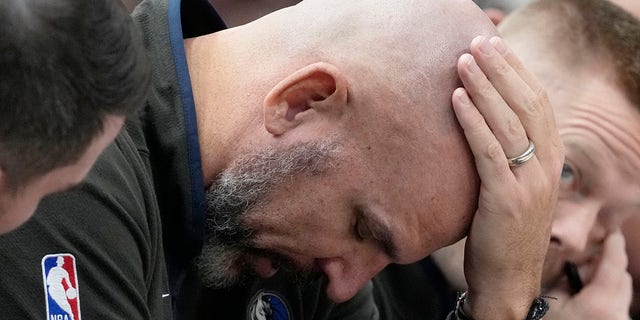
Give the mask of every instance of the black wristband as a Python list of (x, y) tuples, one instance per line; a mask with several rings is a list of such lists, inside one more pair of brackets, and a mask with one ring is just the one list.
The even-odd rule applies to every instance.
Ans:
[(547, 312), (549, 308), (549, 303), (541, 297), (537, 297), (533, 302), (530, 308), (526, 318), (525, 320), (539, 320), (543, 318), (543, 317)]
[[(533, 302), (525, 319), (523, 320), (538, 320), (542, 319), (547, 312), (549, 308), (548, 302), (541, 297), (537, 297)], [(459, 292), (458, 295), (456, 305), (454, 312), (454, 316), (456, 317), (456, 320), (474, 320), (464, 312), (463, 307), (464, 303), (466, 299), (467, 292)]]
[(466, 300), (466, 296), (467, 292), (466, 291), (464, 292), (458, 292), (458, 293), (455, 310), (454, 309), (454, 314), (456, 318), (456, 320), (474, 320), (466, 314), (463, 309), (463, 305)]

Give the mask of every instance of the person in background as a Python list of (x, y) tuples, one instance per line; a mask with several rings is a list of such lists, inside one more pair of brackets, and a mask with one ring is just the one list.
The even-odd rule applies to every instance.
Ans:
[[(631, 309), (631, 314), (634, 319), (640, 319), (640, 231), (640, 212), (635, 214), (634, 214), (624, 223), (622, 228), (626, 241), (626, 251), (629, 262), (628, 270), (633, 279), (633, 287), (634, 291)], [(614, 3), (625, 9), (637, 18), (640, 18), (640, 1), (634, 0), (610, 0)]]
[(530, 0), (473, 0), (480, 8), (482, 8), (492, 21), (496, 25), (505, 18), (506, 15), (520, 7), (521, 7), (532, 1)]
[[(634, 290), (634, 294), (632, 306), (632, 316), (636, 319), (640, 319), (640, 239), (637, 231), (640, 225), (640, 214), (633, 214), (623, 225), (623, 233), (625, 237), (626, 251), (629, 262), (628, 270), (634, 280), (633, 286)], [(497, 24), (504, 19), (504, 15), (507, 14), (521, 6), (517, 1), (477, 0), (476, 3), (483, 8), (490, 18)], [(611, 0), (611, 2), (625, 9), (636, 17), (640, 17), (640, 1), (634, 0)], [(455, 278), (461, 278), (457, 275), (450, 275)], [(451, 259), (449, 263), (454, 263)], [(456, 283), (465, 283), (459, 281)], [(520, 1), (524, 3), (528, 1)]]
[(0, 3), (0, 78), (0, 234), (13, 230), (30, 218), (39, 202), (46, 195), (68, 189), (81, 182), (103, 149), (112, 142), (122, 126), (126, 116), (138, 110), (148, 89), (150, 70), (143, 51), (139, 32), (120, 2), (108, 0), (75, 1), (69, 0), (7, 0)]
[[(634, 319), (640, 319), (640, 248), (638, 245), (640, 241), (637, 230), (640, 225), (640, 215), (634, 214), (623, 224), (622, 229), (625, 239), (626, 247), (626, 251), (629, 263), (628, 270), (633, 279), (634, 296), (631, 309), (631, 313)], [(640, 1), (632, 0), (611, 0), (611, 2), (626, 10), (637, 18), (640, 17)], [(480, 6), (487, 5), (481, 0), (476, 1)], [(504, 12), (510, 12), (508, 9)], [(496, 20), (498, 23), (500, 20)]]
[[(640, 141), (636, 138), (640, 128), (640, 40), (640, 22), (622, 9), (604, 0), (541, 0), (513, 13), (499, 25), (499, 30), (527, 67), (539, 77), (546, 88), (555, 111), (561, 138), (565, 146), (565, 162), (561, 176), (560, 192), (552, 223), (551, 240), (543, 275), (544, 294), (558, 299), (550, 301), (550, 312), (544, 319), (628, 319), (631, 296), (631, 279), (628, 273), (624, 242), (620, 229), (625, 219), (637, 212), (640, 189)], [(377, 299), (388, 319), (417, 319), (435, 313), (428, 308), (448, 310), (450, 306), (440, 307), (450, 299), (441, 297), (466, 288), (465, 270), (469, 262), (464, 259), (465, 243), (460, 242), (453, 246), (437, 251), (432, 258), (411, 266), (391, 266), (373, 281)]]
[[(540, 86), (502, 42), (489, 18), (470, 1), (306, 0), (239, 27), (227, 29), (207, 1), (146, 0), (133, 10), (153, 66), (152, 90), (146, 100), (144, 113), (129, 120), (113, 146), (107, 149), (81, 187), (46, 200), (35, 218), (17, 232), (0, 239), (0, 255), (6, 268), (0, 268), (0, 306), (4, 319), (40, 319), (43, 313), (62, 315), (44, 307), (42, 269), (52, 267), (58, 255), (77, 263), (77, 296), (84, 313), (100, 319), (251, 319), (273, 314), (285, 319), (376, 319), (378, 315), (369, 280), (388, 263), (412, 263), (468, 234), (476, 246), (472, 250), (471, 286), (464, 310), (476, 319), (524, 318), (540, 295), (540, 278), (549, 236), (551, 209), (556, 199), (563, 154), (549, 102)], [(504, 252), (526, 239), (517, 251)]]

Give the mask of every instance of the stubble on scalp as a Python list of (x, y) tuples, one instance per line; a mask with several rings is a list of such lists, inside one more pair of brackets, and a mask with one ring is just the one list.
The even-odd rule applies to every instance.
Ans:
[(284, 182), (300, 175), (320, 175), (333, 167), (339, 151), (340, 144), (334, 137), (317, 141), (297, 144), (284, 148), (267, 147), (260, 151), (241, 158), (220, 174), (206, 193), (206, 212), (207, 218), (206, 235), (207, 239), (200, 254), (195, 263), (203, 282), (206, 286), (219, 288), (232, 286), (250, 277), (254, 277), (255, 273), (245, 260), (245, 254), (255, 254), (267, 257), (279, 264), (281, 271), (288, 273), (298, 280), (307, 279), (306, 270), (298, 270), (288, 258), (269, 251), (256, 248), (253, 237), (255, 230), (245, 226), (241, 223), (247, 215), (268, 202), (270, 193)]

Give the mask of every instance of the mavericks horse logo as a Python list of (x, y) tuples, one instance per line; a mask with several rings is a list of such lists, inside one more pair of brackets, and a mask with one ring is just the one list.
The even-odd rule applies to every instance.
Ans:
[(249, 308), (248, 320), (289, 320), (291, 319), (287, 304), (280, 296), (274, 293), (262, 291), (264, 292), (258, 292), (251, 301)]

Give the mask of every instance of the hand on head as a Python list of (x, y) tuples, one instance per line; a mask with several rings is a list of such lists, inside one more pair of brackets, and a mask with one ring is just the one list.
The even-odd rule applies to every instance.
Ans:
[[(471, 55), (463, 55), (458, 64), (458, 71), (466, 89), (457, 89), (453, 97), (454, 109), (474, 155), (481, 181), (480, 197), (477, 210), (467, 239), (465, 257), (465, 274), (469, 288), (467, 304), (470, 315), (476, 319), (489, 319), (496, 315), (524, 318), (532, 301), (539, 295), (543, 261), (547, 250), (553, 208), (556, 200), (563, 157), (563, 148), (558, 135), (552, 110), (544, 90), (534, 77), (524, 68), (502, 39), (479, 37), (471, 43)], [(535, 156), (518, 166), (510, 166), (508, 158), (529, 155), (530, 142), (535, 145)]]

